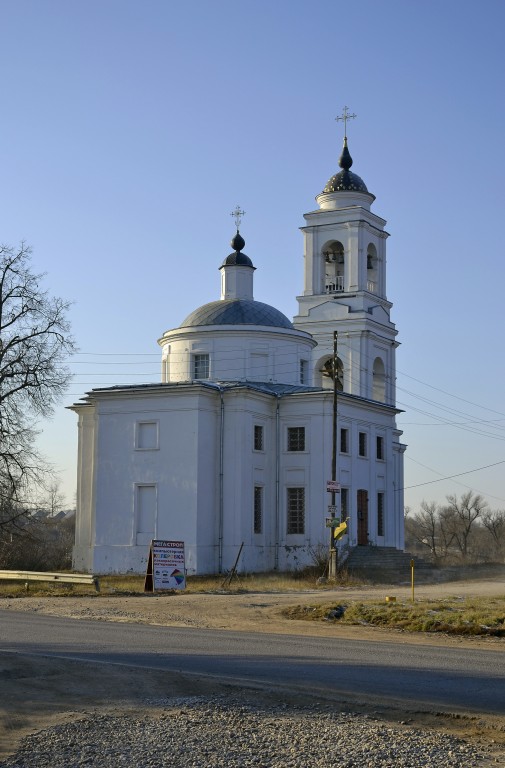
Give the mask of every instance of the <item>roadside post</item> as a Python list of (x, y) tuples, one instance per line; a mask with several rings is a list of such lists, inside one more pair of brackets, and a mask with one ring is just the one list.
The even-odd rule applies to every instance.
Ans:
[(415, 564), (414, 559), (411, 559), (410, 563), (411, 569), (411, 578), (412, 598), (412, 602), (416, 601), (415, 600), (414, 595), (414, 585), (415, 581), (414, 578)]

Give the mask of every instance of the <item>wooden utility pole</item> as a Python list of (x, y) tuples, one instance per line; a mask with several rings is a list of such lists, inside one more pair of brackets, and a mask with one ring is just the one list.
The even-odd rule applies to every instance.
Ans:
[[(333, 402), (332, 425), (332, 456), (331, 479), (334, 483), (337, 481), (337, 394), (338, 372), (337, 363), (338, 357), (337, 353), (338, 343), (338, 332), (334, 330), (333, 347)], [(329, 578), (335, 578), (337, 569), (337, 555), (334, 543), (334, 528), (330, 527), (330, 533), (329, 556)], [(331, 493), (331, 499), (332, 511), (330, 517), (335, 518), (336, 496), (335, 485)]]

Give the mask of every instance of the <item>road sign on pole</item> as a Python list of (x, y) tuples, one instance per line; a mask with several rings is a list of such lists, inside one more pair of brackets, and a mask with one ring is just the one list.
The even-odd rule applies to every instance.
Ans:
[(340, 491), (340, 484), (338, 481), (332, 480), (327, 480), (327, 484), (326, 488), (327, 492), (335, 493), (339, 493)]

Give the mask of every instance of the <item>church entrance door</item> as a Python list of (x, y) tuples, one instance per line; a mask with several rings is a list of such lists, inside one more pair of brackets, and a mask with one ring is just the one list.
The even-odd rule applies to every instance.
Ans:
[(357, 505), (358, 527), (358, 545), (360, 546), (368, 544), (368, 495), (367, 490), (361, 489), (357, 491)]

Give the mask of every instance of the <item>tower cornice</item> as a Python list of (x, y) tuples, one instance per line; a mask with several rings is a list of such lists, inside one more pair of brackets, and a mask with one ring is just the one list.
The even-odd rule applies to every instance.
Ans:
[(340, 209), (337, 211), (330, 211), (318, 210), (310, 212), (304, 214), (304, 219), (308, 222), (312, 223), (307, 225), (317, 227), (327, 225), (334, 225), (346, 222), (366, 222), (380, 230), (388, 224), (386, 220), (374, 213), (363, 208), (350, 207), (352, 208)]

